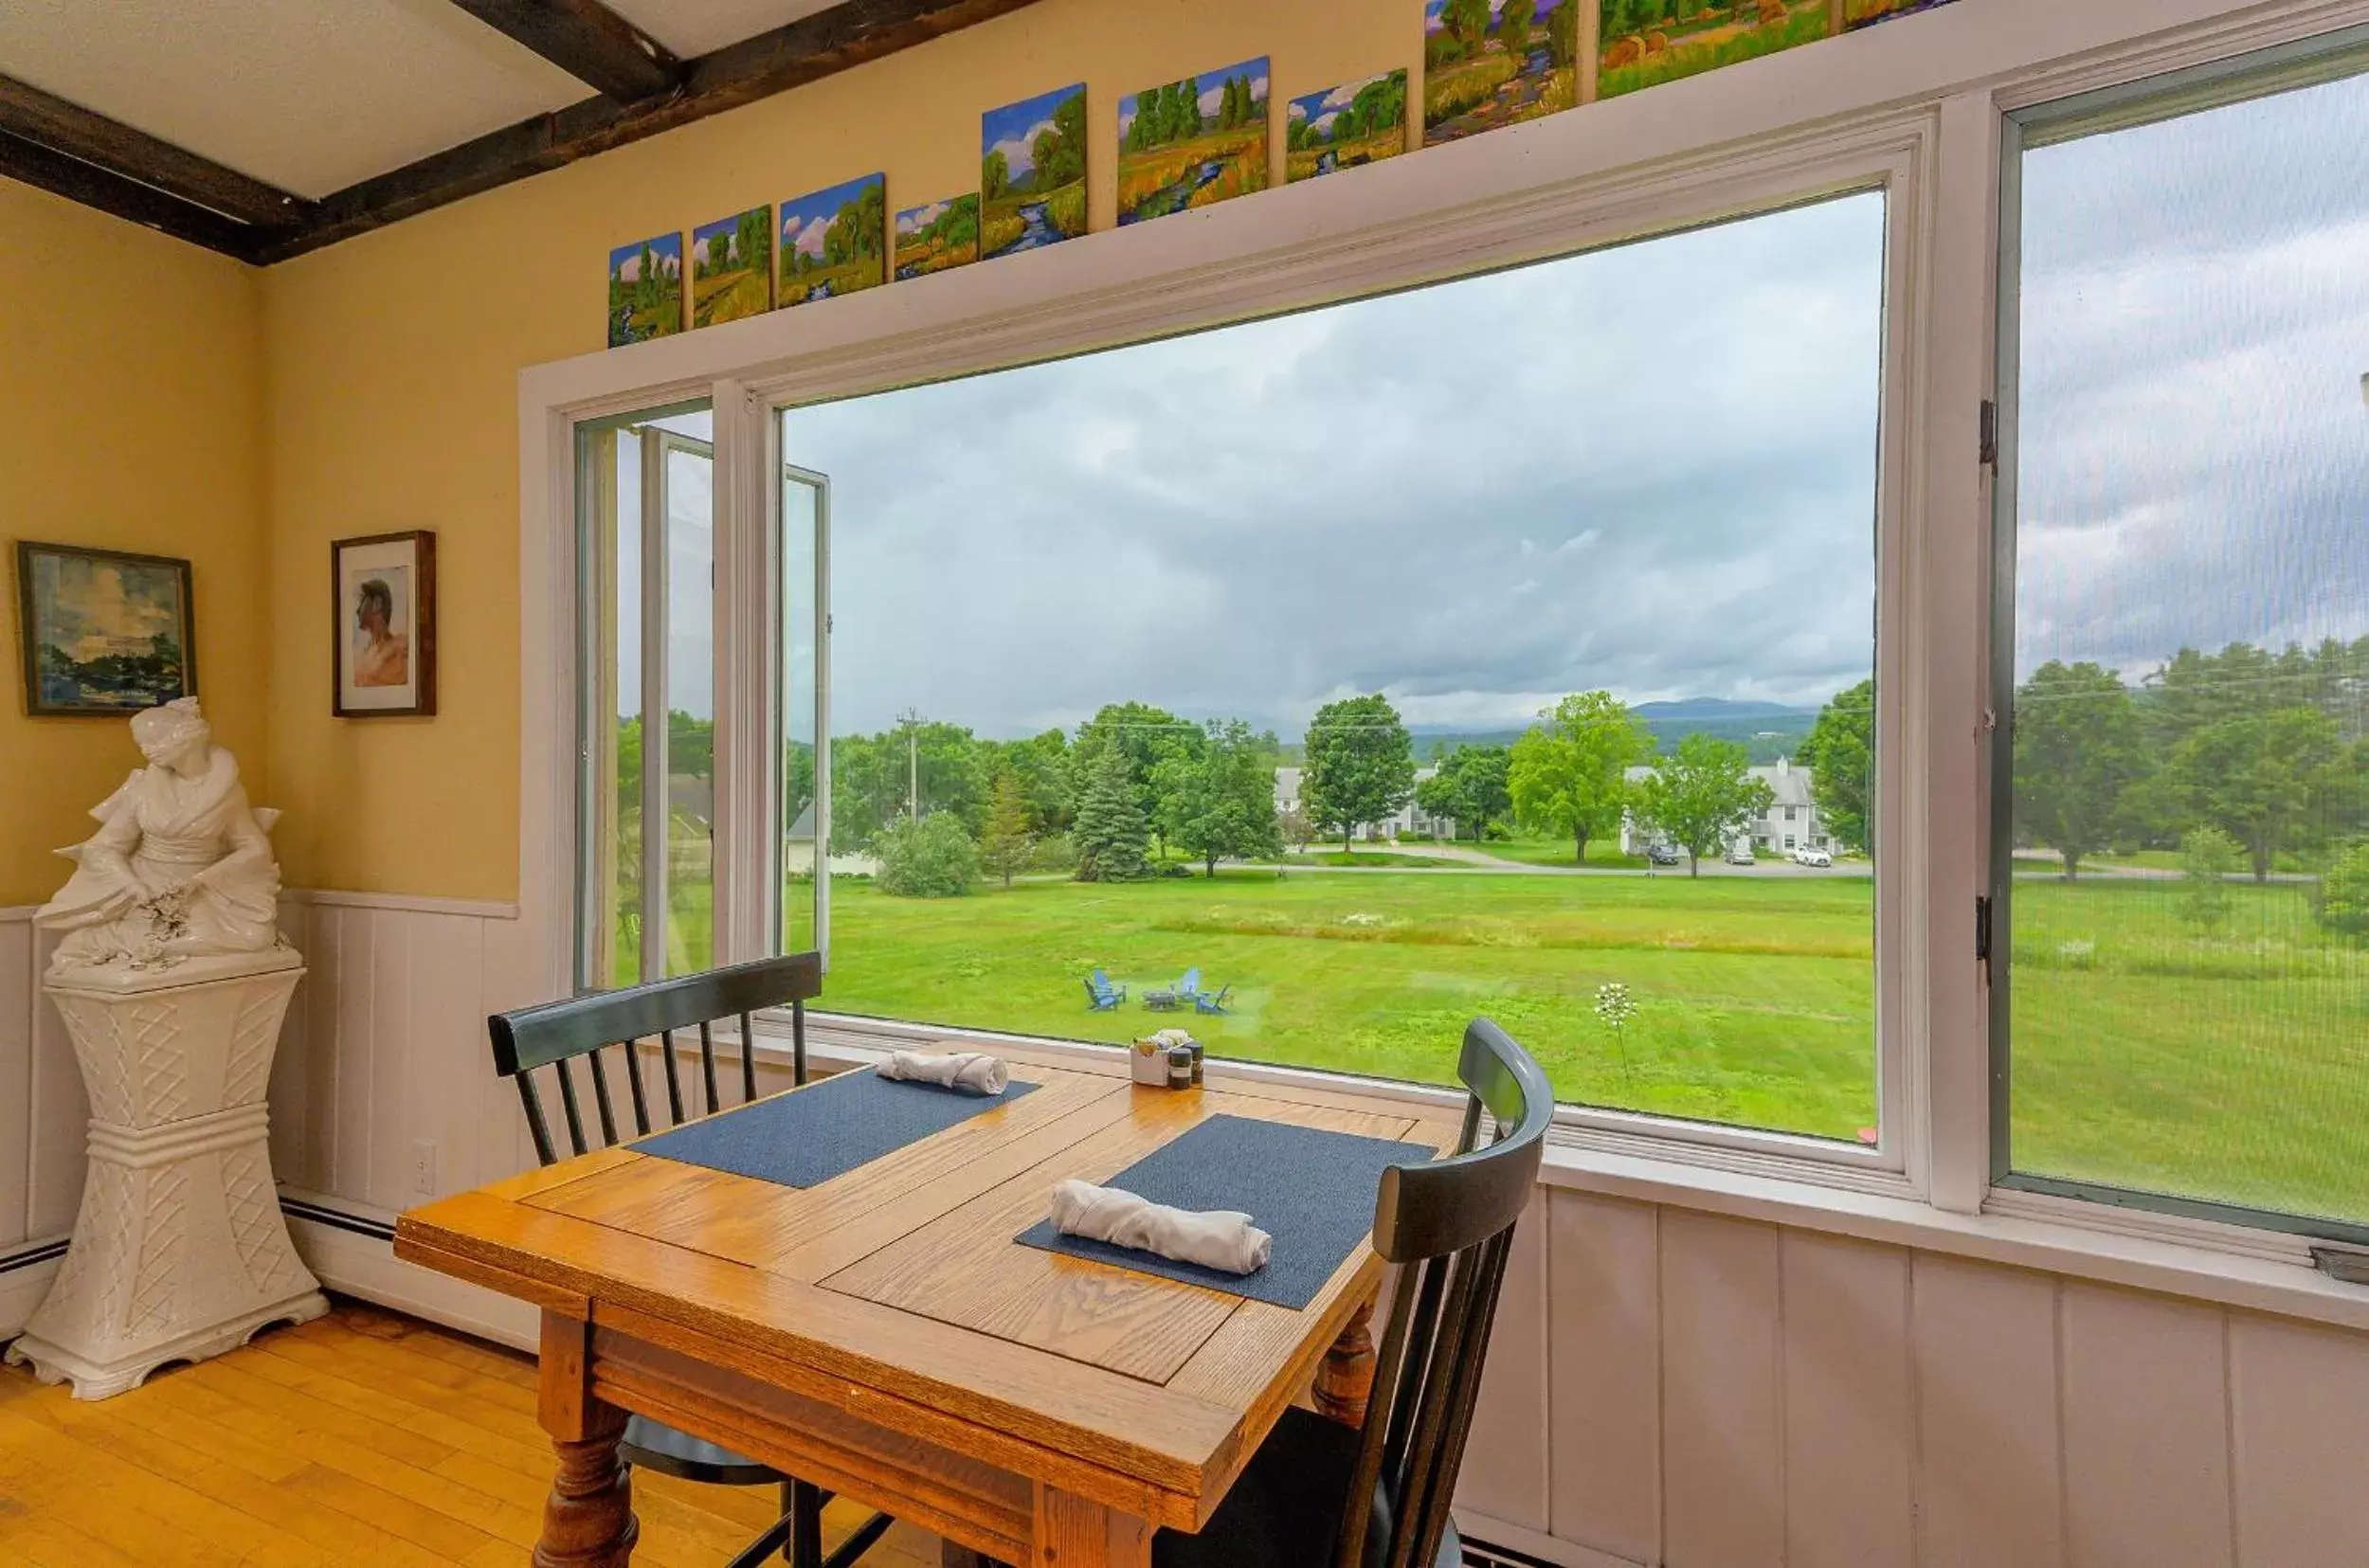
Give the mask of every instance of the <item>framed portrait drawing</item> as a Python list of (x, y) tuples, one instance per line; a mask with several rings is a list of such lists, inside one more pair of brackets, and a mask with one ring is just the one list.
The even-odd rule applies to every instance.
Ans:
[(418, 531), (333, 541), (333, 711), (337, 717), (422, 716), (436, 712), (434, 533)]
[(17, 575), (27, 712), (35, 716), (123, 715), (197, 694), (190, 563), (187, 560), (20, 540), (17, 549)]

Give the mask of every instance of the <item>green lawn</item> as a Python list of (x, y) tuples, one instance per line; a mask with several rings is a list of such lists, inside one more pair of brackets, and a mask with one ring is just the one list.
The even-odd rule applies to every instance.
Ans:
[[(1574, 857), (1575, 842), (1566, 838), (1524, 838), (1509, 839), (1492, 839), (1476, 844), (1467, 840), (1459, 840), (1456, 847), (1474, 850), (1501, 859), (1528, 864), (1556, 867), (1571, 867), (1582, 864)], [(1621, 854), (1617, 838), (1600, 838), (1589, 840), (1584, 866), (1593, 869), (1647, 870), (1650, 864), (1645, 856)]]
[[(1496, 1018), (1543, 1060), (1563, 1099), (1849, 1139), (1875, 1122), (1872, 882), (1862, 878), (1548, 877), (1383, 871), (1362, 875), (1235, 869), (1218, 876), (1099, 887), (1046, 878), (941, 901), (888, 899), (861, 879), (833, 885), (833, 963), (823, 1004), (838, 1012), (1114, 1043), (1182, 1021), (1221, 1055), (1446, 1082), (1461, 1027), (1476, 1013)], [(2359, 1220), (2369, 1219), (2369, 951), (2333, 940), (2313, 925), (2306, 885), (2231, 883), (2227, 917), (2203, 931), (2182, 921), (2176, 879), (2019, 880), (2014, 892), (2015, 1157), (2023, 1171)], [(1229, 1017), (1151, 1014), (1133, 999), (1193, 965), (1235, 993)], [(1627, 983), (1640, 1007), (1621, 1051), (1592, 1011), (1598, 985)], [(1134, 993), (1119, 1014), (1089, 1014), (1081, 980), (1098, 965)], [(696, 947), (706, 922), (695, 891), (678, 939)]]

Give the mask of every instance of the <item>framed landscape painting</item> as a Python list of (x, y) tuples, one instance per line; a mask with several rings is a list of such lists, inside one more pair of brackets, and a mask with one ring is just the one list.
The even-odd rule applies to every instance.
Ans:
[(614, 249), (609, 257), (607, 346), (612, 349), (683, 331), (682, 241), (679, 233), (660, 236)]
[(16, 553), (27, 712), (36, 716), (124, 715), (196, 694), (190, 564), (188, 560), (21, 541)]
[(968, 264), (980, 260), (980, 198), (974, 193), (898, 210), (895, 224), (895, 278), (901, 281)]
[(875, 173), (782, 203), (780, 210), (780, 304), (786, 308), (875, 287), (887, 281), (886, 251), (888, 228), (884, 175)]
[(435, 568), (433, 532), (416, 531), (333, 541), (333, 712), (340, 718), (433, 714), (436, 711)]
[(1406, 151), (1407, 70), (1399, 69), (1290, 99), (1286, 118), (1286, 180), (1291, 184), (1397, 155)]
[(697, 227), (693, 233), (693, 320), (695, 328), (702, 328), (766, 313), (773, 308), (772, 215), (770, 207), (758, 207)]
[(987, 112), (982, 117), (982, 259), (992, 259), (1056, 243), (1084, 234), (1087, 226), (1086, 163), (1086, 86), (1081, 82)]
[[(1580, 0), (1426, 0), (1424, 7), (1424, 139), (1427, 145), (1445, 143), (1572, 107), (1577, 101)], [(1666, 0), (1640, 0), (1641, 4), (1660, 7)]]
[(1262, 58), (1142, 90), (1123, 99), (1119, 109), (1118, 222), (1123, 225), (1205, 206), (1266, 188), (1269, 184), (1270, 74), (1268, 59)]

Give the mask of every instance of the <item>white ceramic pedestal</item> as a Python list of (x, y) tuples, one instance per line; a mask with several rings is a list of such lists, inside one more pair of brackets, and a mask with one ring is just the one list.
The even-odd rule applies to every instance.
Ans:
[(282, 1019), (303, 966), (299, 954), (284, 947), (262, 955), (191, 960), (169, 969), (138, 972), (117, 966), (65, 971), (44, 982), (72, 1037), (90, 1103), (87, 1177), (71, 1246), (46, 1298), (7, 1353), (9, 1362), (28, 1362), (45, 1383), (72, 1379), (76, 1398), (99, 1400), (132, 1388), (165, 1362), (199, 1360), (237, 1346), (267, 1324), (308, 1321), (327, 1311), (316, 1282), (295, 1254), (282, 1217), (269, 1162), (265, 1090)]

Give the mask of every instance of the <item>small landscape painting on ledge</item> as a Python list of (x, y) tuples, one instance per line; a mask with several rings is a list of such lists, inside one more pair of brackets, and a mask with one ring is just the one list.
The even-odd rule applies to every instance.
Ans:
[(1123, 99), (1119, 109), (1118, 222), (1123, 225), (1205, 206), (1267, 188), (1270, 178), (1270, 71), (1268, 59), (1262, 58), (1136, 92)]
[(976, 262), (980, 252), (980, 198), (974, 193), (897, 211), (895, 227), (895, 278), (900, 281)]
[(616, 348), (683, 331), (683, 305), (681, 288), (682, 239), (677, 232), (620, 247), (609, 254), (607, 347)]
[(1052, 244), (1084, 234), (1087, 227), (1086, 86), (1078, 83), (987, 112), (982, 118), (982, 256), (989, 260)]
[(702, 328), (767, 313), (773, 307), (773, 272), (770, 207), (760, 207), (699, 226), (693, 235), (693, 326)]
[(884, 176), (876, 172), (781, 204), (781, 259), (780, 304), (786, 308), (872, 288), (887, 281), (885, 251), (888, 228)]
[(1847, 28), (1855, 29), (1953, 3), (1953, 0), (1846, 0), (1845, 20)]
[(1405, 151), (1408, 73), (1402, 68), (1289, 100), (1286, 130), (1286, 183), (1301, 181), (1400, 154)]
[[(1424, 9), (1425, 56), (1424, 138), (1426, 145), (1445, 143), (1572, 107), (1577, 101), (1580, 0), (1427, 0)], [(1671, 0), (1639, 0), (1642, 5), (1662, 5)]]
[(1734, 0), (1727, 4), (1699, 4), (1694, 0), (1601, 0), (1601, 20), (1599, 99), (1607, 99), (1824, 39), (1834, 31), (1829, 0)]
[(190, 564), (186, 560), (21, 541), (16, 550), (27, 712), (33, 715), (125, 715), (195, 694)]

